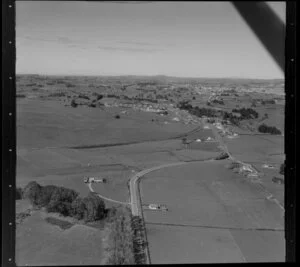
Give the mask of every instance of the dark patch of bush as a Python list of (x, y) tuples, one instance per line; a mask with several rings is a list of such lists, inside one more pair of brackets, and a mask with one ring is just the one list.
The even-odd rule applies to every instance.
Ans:
[(87, 222), (103, 219), (105, 214), (105, 206), (104, 201), (100, 198), (94, 193), (90, 192), (89, 195), (82, 200), (85, 206), (84, 219)]
[(44, 207), (48, 205), (51, 199), (53, 193), (56, 189), (57, 187), (53, 185), (48, 185), (46, 186), (42, 186), (40, 191), (39, 194), (37, 201), (37, 205), (41, 207)]
[(53, 92), (55, 93), (51, 93), (47, 96), (52, 97), (63, 97), (67, 94), (63, 92)]
[(72, 107), (75, 108), (78, 106), (78, 105), (75, 100), (76, 99), (72, 99), (71, 104)]
[(56, 187), (52, 192), (50, 200), (47, 205), (46, 208), (48, 212), (56, 212), (60, 213), (65, 216), (68, 216), (72, 214), (71, 209), (71, 203), (75, 200), (78, 195), (78, 193), (74, 190), (62, 187)]
[(71, 209), (71, 216), (72, 216), (79, 220), (83, 219), (86, 222), (90, 222), (100, 220), (104, 218), (106, 214), (105, 206), (104, 201), (100, 198), (94, 193), (91, 192), (87, 197), (83, 198), (78, 197), (72, 202)]
[(279, 174), (284, 175), (285, 169), (285, 163), (284, 163), (280, 165)]
[(235, 125), (239, 125), (240, 118), (236, 116), (231, 113), (224, 111), (223, 114), (223, 120), (229, 120), (231, 124)]
[(219, 113), (217, 110), (209, 108), (199, 108), (198, 106), (194, 107), (187, 101), (180, 101), (177, 105), (178, 108), (183, 110), (187, 110), (189, 113), (198, 117), (206, 116), (207, 117), (217, 117)]
[(48, 212), (56, 212), (61, 214), (64, 216), (71, 216), (79, 220), (83, 219), (85, 222), (90, 222), (103, 219), (106, 215), (105, 202), (95, 194), (91, 192), (88, 196), (84, 198), (80, 198), (78, 193), (74, 190), (62, 187), (58, 187), (53, 185), (44, 186), (40, 186), (36, 181), (31, 182), (24, 188), (23, 193), (24, 198), (29, 199), (31, 203), (35, 206), (40, 207), (45, 207)]
[(276, 103), (274, 99), (267, 99), (263, 100), (264, 102), (264, 104), (275, 104)]
[(85, 99), (89, 100), (89, 97), (88, 96), (83, 94), (79, 94), (78, 97), (79, 98)]
[(71, 212), (73, 217), (79, 220), (83, 219), (84, 218), (85, 210), (85, 205), (82, 200), (82, 198), (78, 197), (72, 202), (71, 209), (72, 210)]
[(259, 114), (254, 109), (250, 108), (243, 108), (239, 109), (233, 109), (232, 112), (240, 113), (241, 114), (240, 119), (241, 120), (249, 119), (258, 118)]
[(19, 200), (23, 198), (23, 192), (22, 188), (18, 187), (17, 189), (16, 187), (16, 200)]
[(217, 104), (224, 105), (224, 101), (222, 100), (215, 99), (210, 102)]
[(101, 100), (103, 97), (103, 95), (99, 94), (101, 95), (97, 95), (97, 100)]
[(31, 202), (31, 204), (35, 206), (38, 205), (39, 201), (40, 194), (41, 192), (42, 186), (40, 186), (37, 182), (33, 181), (31, 182), (29, 182), (25, 187), (23, 191), (23, 197), (27, 199)]
[(59, 226), (60, 228), (64, 230), (67, 229), (71, 228), (73, 225), (73, 224), (67, 221), (62, 220), (52, 217), (47, 217), (46, 216), (45, 221), (53, 225)]
[(266, 124), (262, 124), (258, 127), (258, 131), (262, 133), (269, 133), (273, 135), (280, 135), (281, 133), (281, 131), (275, 127), (273, 126), (267, 126)]
[(92, 102), (93, 103), (89, 103), (88, 106), (91, 107), (95, 108), (96, 106), (96, 104)]
[(111, 207), (113, 208), (108, 209), (106, 216), (106, 218), (107, 222), (111, 222), (113, 221), (115, 217), (117, 212), (117, 208), (115, 207)]
[(117, 119), (120, 119), (120, 115), (115, 115), (116, 120)]

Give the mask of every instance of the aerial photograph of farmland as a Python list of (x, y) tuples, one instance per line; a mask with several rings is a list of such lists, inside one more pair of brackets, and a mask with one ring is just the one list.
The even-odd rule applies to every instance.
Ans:
[[(17, 53), (16, 86), (17, 121), (16, 232), (16, 266), (164, 264), (255, 262), (285, 262), (284, 201), (284, 121), (285, 99), (284, 74), (230, 2), (92, 2), (51, 2), (23, 1), (16, 4), (16, 49)], [(284, 22), (285, 2), (271, 2), (265, 5)]]

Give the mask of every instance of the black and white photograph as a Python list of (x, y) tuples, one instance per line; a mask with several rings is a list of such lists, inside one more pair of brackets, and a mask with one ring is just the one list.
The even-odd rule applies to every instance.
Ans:
[[(282, 2), (136, 1), (15, 1), (16, 93), (16, 139), (15, 262), (17, 266), (114, 265), (157, 264), (286, 262), (285, 216), (285, 74), (284, 70), (285, 52), (286, 2)], [(277, 35), (271, 32), (274, 27)]]

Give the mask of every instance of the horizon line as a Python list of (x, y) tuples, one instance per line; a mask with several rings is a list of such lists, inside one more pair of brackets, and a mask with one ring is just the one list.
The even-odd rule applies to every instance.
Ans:
[(227, 77), (219, 77), (221, 76), (215, 77), (207, 77), (201, 76), (203, 77), (181, 76), (176, 76), (161, 74), (150, 75), (144, 74), (112, 74), (109, 75), (103, 74), (98, 75), (94, 74), (53, 74), (23, 73), (16, 73), (16, 77), (17, 75), (21, 75), (44, 76), (49, 76), (70, 77), (126, 77), (130, 76), (143, 77), (159, 77), (159, 76), (168, 78), (172, 78), (193, 79), (230, 79), (251, 80), (285, 80), (285, 78), (263, 78), (243, 77), (233, 77), (235, 76)]

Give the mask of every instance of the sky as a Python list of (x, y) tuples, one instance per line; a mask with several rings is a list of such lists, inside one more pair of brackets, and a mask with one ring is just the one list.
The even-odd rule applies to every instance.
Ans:
[[(230, 2), (141, 2), (121, 3), (117, 1), (113, 2), (102, 2), (16, 1), (16, 45), (17, 53), (16, 70), (17, 74), (79, 75), (164, 75), (182, 77), (221, 77), (260, 78), (264, 79), (275, 78), (285, 78), (283, 73)], [(285, 22), (285, 2), (268, 2), (272, 8), (281, 19)]]

